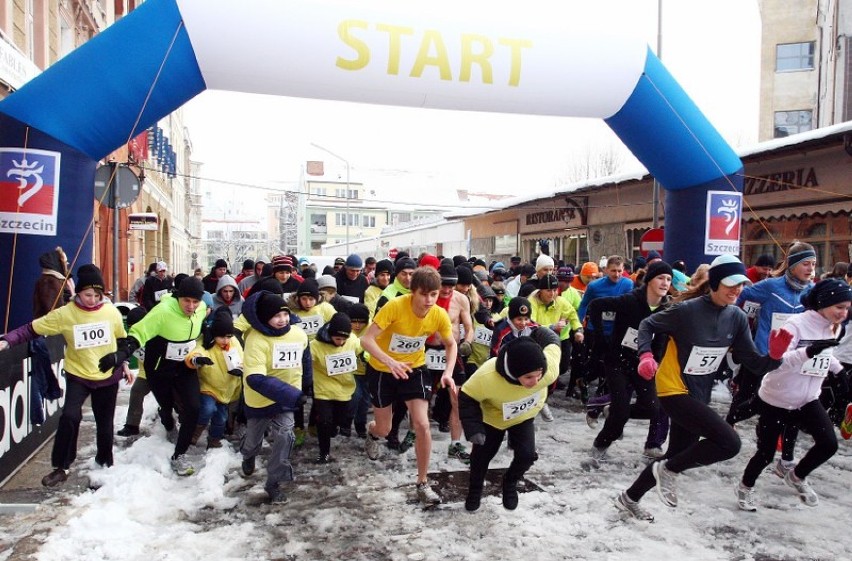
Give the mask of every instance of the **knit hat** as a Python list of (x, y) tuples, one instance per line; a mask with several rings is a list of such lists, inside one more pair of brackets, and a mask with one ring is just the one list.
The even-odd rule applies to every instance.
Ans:
[(521, 266), (519, 274), (528, 278), (535, 276), (536, 270), (534, 266), (529, 264)]
[(400, 259), (397, 259), (394, 270), (396, 275), (400, 274), (403, 270), (410, 269), (412, 270), (417, 268), (417, 265), (414, 260), (409, 257), (405, 257)]
[(646, 258), (646, 262), (649, 262), (656, 259), (661, 259), (662, 257), (660, 253), (658, 251), (654, 250), (650, 250)]
[(328, 324), (328, 336), (336, 336), (349, 337), (352, 330), (350, 317), (344, 313), (339, 312), (334, 314)]
[(386, 272), (392, 274), (394, 273), (394, 265), (390, 260), (386, 259), (382, 259), (377, 262), (374, 274), (377, 275), (381, 273)]
[(215, 263), (214, 268), (221, 268), (223, 267), (227, 269), (228, 267), (228, 262), (223, 259), (218, 259)]
[(593, 262), (585, 262), (582, 267), (580, 273), (581, 276), (596, 276), (599, 272), (599, 268), (597, 264)]
[(467, 266), (464, 265), (456, 267), (456, 272), (458, 279), (456, 284), (466, 285), (470, 285), (474, 283), (473, 277), (473, 273), (472, 269)]
[(535, 264), (535, 268), (537, 271), (543, 268), (548, 267), (552, 268), (555, 267), (555, 263), (552, 257), (548, 255), (544, 254), (540, 254), (537, 259)]
[(556, 276), (559, 281), (570, 282), (574, 279), (575, 276), (572, 267), (561, 267), (556, 271)]
[(242, 268), (244, 270), (253, 270), (255, 265), (255, 261), (251, 259), (245, 259), (243, 263)]
[(194, 276), (183, 279), (176, 292), (177, 298), (186, 297), (198, 300), (201, 300), (204, 294), (203, 282)]
[(346, 268), (357, 269), (363, 269), (363, 261), (361, 257), (356, 254), (350, 254), (347, 258), (344, 265)]
[(227, 306), (222, 306), (214, 312), (211, 322), (211, 335), (214, 337), (226, 337), (234, 334), (234, 329), (233, 318), (231, 312)]
[(282, 283), (273, 277), (267, 276), (265, 277), (261, 277), (251, 288), (248, 294), (252, 295), (263, 290), (277, 294), (283, 294), (283, 288)]
[(636, 271), (640, 269), (645, 267), (647, 263), (646, 258), (640, 255), (633, 258), (633, 270)]
[(188, 274), (184, 273), (178, 273), (173, 279), (173, 290), (176, 291), (179, 287), (182, 281), (189, 276)]
[(297, 296), (306, 295), (314, 296), (315, 300), (319, 298), (319, 291), (318, 280), (309, 278), (304, 280), (300, 285), (297, 290)]
[(147, 310), (142, 306), (138, 306), (128, 311), (126, 315), (127, 327), (131, 327), (143, 319), (147, 313)]
[(317, 281), (318, 289), (330, 288), (336, 291), (337, 289), (337, 281), (335, 277), (331, 275), (321, 275)]
[(736, 286), (743, 283), (752, 284), (746, 275), (746, 271), (744, 266), (736, 256), (729, 254), (721, 255), (714, 259), (708, 271), (710, 288), (714, 291), (718, 289), (720, 283), (728, 287)]
[(770, 254), (761, 254), (755, 262), (755, 266), (760, 267), (775, 267), (776, 264), (774, 256)]
[(93, 264), (86, 264), (79, 267), (77, 272), (78, 278), (75, 287), (75, 292), (79, 293), (89, 288), (105, 292), (104, 281), (100, 269)]
[(510, 263), (516, 265), (521, 263), (521, 258), (518, 256), (512, 256), (510, 259)]
[(643, 280), (646, 285), (654, 277), (665, 274), (673, 277), (673, 268), (667, 263), (660, 260), (655, 262), (648, 266)]
[(430, 266), (438, 270), (440, 266), (440, 261), (436, 256), (429, 254), (425, 254), (420, 258), (419, 262), (419, 266)]
[(448, 264), (444, 264), (439, 267), (438, 271), (441, 278), (441, 284), (448, 286), (454, 286), (459, 283), (459, 279), (458, 274), (455, 268)]
[(273, 272), (282, 271), (292, 271), (292, 261), (290, 257), (285, 255), (276, 255), (272, 259)]
[(497, 295), (491, 287), (485, 284), (481, 284), (477, 289), (480, 296), (483, 300), (490, 298), (497, 299)]
[(538, 289), (551, 290), (558, 288), (558, 281), (557, 276), (550, 274), (544, 276), (538, 280)]
[(356, 303), (350, 306), (347, 313), (352, 321), (361, 320), (365, 322), (369, 321), (369, 310), (365, 304), (360, 303)]
[(453, 265), (457, 267), (461, 265), (462, 264), (467, 262), (467, 258), (461, 255), (457, 255), (452, 257)]
[(852, 301), (852, 286), (839, 279), (833, 278), (829, 278), (820, 281), (815, 284), (807, 294), (801, 297), (800, 301), (807, 309), (818, 310), (832, 306), (843, 302)]
[(281, 295), (264, 292), (262, 292), (257, 300), (256, 309), (256, 314), (258, 318), (263, 324), (267, 324), (277, 314), (282, 311), (290, 311)]
[(159, 272), (160, 271), (164, 271), (168, 270), (168, 267), (165, 261), (158, 261), (156, 264), (155, 271)]
[(496, 367), (499, 373), (513, 380), (518, 380), (520, 376), (539, 370), (544, 371), (547, 367), (547, 360), (539, 344), (530, 337), (522, 336), (507, 342), (499, 351)]
[(334, 265), (336, 266), (341, 265), (341, 266), (345, 265), (345, 260), (341, 257), (339, 257), (334, 260)]
[(483, 269), (477, 269), (473, 271), (473, 275), (482, 283), (487, 282), (489, 276), (487, 272)]
[(529, 299), (522, 297), (515, 297), (510, 300), (508, 307), (508, 317), (510, 320), (520, 316), (530, 317), (531, 313), (531, 305)]

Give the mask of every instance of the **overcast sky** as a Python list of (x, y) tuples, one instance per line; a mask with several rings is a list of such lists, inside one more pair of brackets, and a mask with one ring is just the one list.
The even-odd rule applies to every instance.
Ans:
[[(345, 166), (310, 144), (314, 142), (349, 160), (352, 181), (362, 181), (381, 197), (401, 200), (422, 189), (387, 191), (388, 176), (395, 182), (408, 178), (418, 187), (429, 181), (431, 193), (459, 188), (505, 194), (545, 191), (567, 177), (573, 154), (606, 150), (610, 145), (626, 150), (602, 120), (417, 109), (215, 91), (206, 91), (185, 106), (195, 159), (204, 163), (203, 177), (261, 185), (297, 181), (305, 160), (325, 160), (327, 169), (338, 170), (343, 179)], [(663, 0), (662, 61), (711, 122), (735, 148), (757, 142), (760, 20), (756, 0), (729, 0), (676, 2)], [(631, 0), (613, 11), (615, 20), (601, 22), (602, 32), (611, 35), (625, 29), (641, 36), (655, 49), (657, 41), (657, 0)], [(222, 184), (213, 184), (215, 190), (231, 194), (235, 190)], [(638, 164), (628, 158), (625, 165), (635, 168)]]

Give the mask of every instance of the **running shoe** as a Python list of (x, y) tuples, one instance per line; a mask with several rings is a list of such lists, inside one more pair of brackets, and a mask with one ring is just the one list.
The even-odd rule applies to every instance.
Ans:
[(627, 496), (626, 491), (622, 491), (615, 500), (615, 506), (621, 511), (633, 518), (644, 521), (653, 522), (655, 517), (649, 512), (641, 507), (638, 501), (633, 501)]
[(817, 506), (819, 502), (819, 497), (807, 481), (796, 476), (795, 471), (791, 469), (785, 476), (784, 481), (788, 485), (796, 490), (800, 499), (805, 505), (813, 507)]
[(256, 456), (251, 456), (253, 457), (244, 458), (241, 465), (241, 469), (244, 476), (247, 477), (251, 476), (255, 472), (256, 466)]
[(794, 469), (796, 465), (796, 462), (779, 459), (774, 466), (772, 472), (781, 479), (785, 479), (787, 473)]
[(178, 476), (189, 476), (195, 473), (195, 469), (192, 463), (185, 454), (181, 454), (171, 459), (171, 468)]
[(50, 473), (44, 477), (41, 481), (42, 485), (46, 487), (53, 487), (61, 483), (66, 481), (68, 477), (68, 471), (60, 468), (56, 468)]
[(398, 444), (397, 448), (399, 453), (403, 453), (409, 449), (414, 445), (416, 438), (416, 434), (414, 431), (408, 430), (403, 440)]
[(288, 499), (284, 491), (279, 487), (277, 486), (273, 488), (264, 488), (269, 498), (269, 503), (274, 505), (278, 505), (286, 503)]
[(658, 447), (646, 447), (643, 451), (643, 456), (648, 459), (656, 461), (662, 459), (664, 455), (664, 453), (662, 449)]
[(440, 497), (431, 487), (427, 481), (416, 484), (416, 489), (418, 500), (424, 505), (436, 505), (442, 502)]
[(448, 458), (455, 458), (467, 464), (470, 462), (470, 455), (465, 449), (464, 445), (461, 443), (457, 443), (453, 444), (450, 444), (448, 448)]
[(601, 448), (593, 446), (590, 452), (590, 456), (588, 461), (588, 465), (597, 469), (601, 468), (601, 463), (607, 460), (608, 448), (605, 447)]
[(365, 441), (365, 450), (367, 457), (371, 460), (376, 460), (379, 458), (380, 454), (379, 442), (377, 438), (372, 435), (368, 429), (367, 434)]
[(744, 511), (753, 512), (757, 510), (754, 488), (746, 486), (740, 482), (736, 489), (737, 502), (739, 509)]
[(678, 502), (676, 484), (677, 478), (677, 474), (668, 470), (663, 461), (659, 461), (652, 464), (652, 472), (656, 480), (656, 488), (661, 501), (668, 506), (672, 507), (676, 507)]
[(840, 425), (840, 430), (842, 438), (847, 440), (852, 438), (852, 403), (849, 403), (846, 408), (845, 412), (845, 416)]
[(554, 420), (554, 416), (548, 404), (545, 403), (540, 411), (541, 417), (544, 422), (551, 422)]

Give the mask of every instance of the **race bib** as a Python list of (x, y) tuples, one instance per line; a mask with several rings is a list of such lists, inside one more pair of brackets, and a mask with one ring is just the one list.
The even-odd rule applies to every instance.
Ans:
[(74, 345), (75, 349), (86, 349), (110, 344), (112, 341), (112, 335), (107, 322), (100, 322), (96, 323), (91, 323), (76, 325), (73, 326), (73, 331)]
[(340, 295), (343, 299), (347, 301), (352, 303), (356, 303), (356, 304), (360, 302), (358, 298), (356, 297), (345, 295)]
[(159, 302), (163, 296), (169, 292), (169, 290), (167, 289), (162, 289), (164, 290), (159, 290), (154, 292), (154, 298), (156, 302)]
[(824, 378), (828, 375), (832, 355), (832, 349), (829, 348), (816, 355), (812, 358), (807, 360), (802, 366), (801, 373), (805, 375)]
[(186, 357), (196, 346), (196, 341), (191, 341), (179, 343), (171, 342), (167, 343), (165, 359), (169, 360), (178, 361), (183, 361)]
[(343, 374), (354, 372), (357, 366), (355, 352), (352, 350), (327, 355), (325, 359), (327, 372), (329, 376), (333, 376)]
[(629, 326), (621, 343), (622, 346), (636, 351), (638, 350), (638, 330)]
[(297, 343), (276, 343), (273, 347), (272, 365), (273, 369), (290, 369), (300, 367), (303, 350), (301, 345)]
[(426, 367), (430, 370), (445, 370), (447, 364), (446, 351), (443, 349), (426, 349)]
[(226, 367), (228, 371), (236, 369), (241, 369), (243, 365), (242, 360), (239, 353), (237, 349), (233, 348), (227, 351), (224, 356), (225, 356)]
[(310, 316), (301, 316), (302, 323), (300, 325), (307, 335), (315, 335), (319, 329), (324, 323), (322, 316), (318, 315), (314, 315)]
[(603, 321), (614, 321), (616, 317), (616, 312), (612, 311), (604, 311), (606, 312), (602, 312), (601, 316)]
[(744, 301), (742, 308), (746, 314), (748, 318), (752, 319), (756, 317), (761, 307), (761, 304), (751, 301)]
[(503, 420), (506, 421), (516, 418), (526, 413), (535, 408), (540, 401), (542, 392), (541, 391), (517, 401), (502, 403)]
[(795, 315), (790, 313), (773, 313), (771, 321), (771, 330), (780, 329), (787, 321), (791, 317)]
[(391, 338), (389, 349), (392, 352), (399, 354), (411, 354), (419, 351), (425, 346), (426, 337), (412, 337), (399, 334), (393, 334)]
[(722, 362), (723, 357), (727, 354), (728, 347), (706, 347), (694, 346), (690, 354), (684, 369), (684, 374), (695, 375), (704, 375), (711, 374), (717, 371)]
[(475, 330), (474, 341), (475, 343), (487, 346), (490, 346), (492, 341), (493, 331), (483, 326), (478, 326)]

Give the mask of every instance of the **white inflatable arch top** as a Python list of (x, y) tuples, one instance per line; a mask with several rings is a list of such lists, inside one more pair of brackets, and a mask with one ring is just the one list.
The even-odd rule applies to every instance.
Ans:
[(668, 190), (700, 185), (740, 170), (741, 162), (644, 43), (626, 34), (606, 33), (622, 2), (575, 1), (516, 2), (369, 0), (149, 0), (0, 103), (0, 112), (46, 133), (97, 160), (207, 88), (256, 93), (433, 108), (602, 118)]

